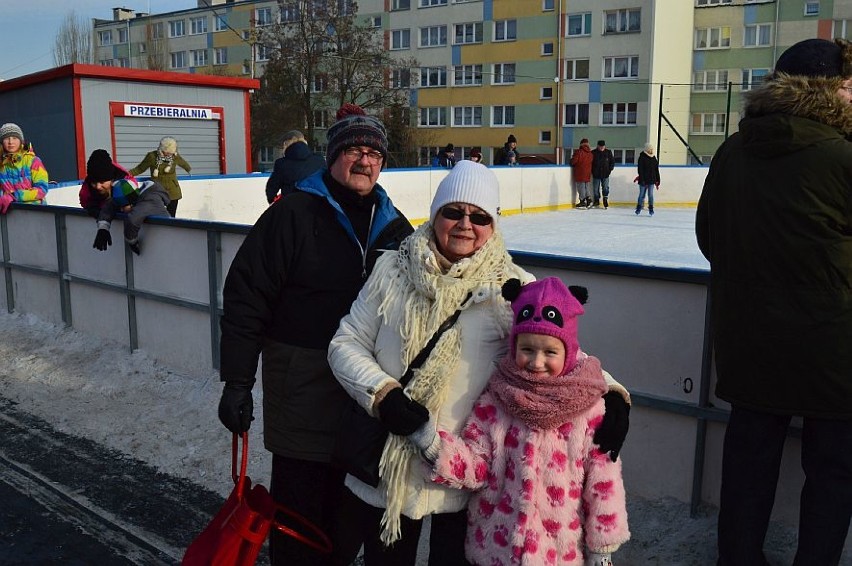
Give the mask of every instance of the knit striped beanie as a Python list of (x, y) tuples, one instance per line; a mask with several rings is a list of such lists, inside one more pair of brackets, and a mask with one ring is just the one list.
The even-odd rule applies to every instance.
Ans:
[(331, 166), (342, 151), (350, 147), (363, 146), (372, 148), (381, 153), (386, 163), (388, 151), (388, 143), (386, 130), (381, 121), (374, 117), (366, 115), (363, 109), (357, 105), (346, 102), (336, 113), (336, 122), (328, 129), (328, 145), (326, 155), (327, 164)]

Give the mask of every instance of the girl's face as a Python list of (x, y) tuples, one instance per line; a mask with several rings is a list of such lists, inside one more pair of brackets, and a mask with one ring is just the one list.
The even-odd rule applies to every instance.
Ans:
[(480, 225), (472, 223), (469, 214), (476, 214), (488, 216), (483, 210), (476, 206), (464, 203), (451, 203), (443, 207), (459, 211), (464, 214), (457, 220), (447, 218), (439, 211), (434, 220), (435, 241), (438, 249), (449, 261), (456, 262), (463, 258), (471, 256), (485, 245), (494, 232), (493, 218), (488, 225)]
[(109, 181), (90, 182), (90, 185), (94, 191), (102, 197), (106, 197), (110, 196), (113, 182), (112, 180), (107, 180)]
[(14, 136), (8, 136), (2, 140), (2, 144), (3, 148), (6, 153), (15, 153), (20, 149), (22, 144), (21, 140)]
[(543, 334), (521, 333), (516, 336), (515, 361), (518, 368), (534, 374), (538, 374), (549, 377), (556, 377), (561, 373), (565, 365), (566, 352), (563, 342), (556, 337)]

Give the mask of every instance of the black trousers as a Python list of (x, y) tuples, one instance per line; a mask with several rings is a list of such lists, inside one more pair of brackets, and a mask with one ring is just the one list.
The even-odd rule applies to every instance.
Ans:
[(168, 204), (166, 208), (170, 216), (174, 218), (176, 216), (176, 212), (178, 204), (178, 200), (171, 200), (169, 204)]
[[(328, 464), (288, 458), (273, 454), (271, 485), (270, 493), (275, 501), (300, 514), (322, 529), (330, 536), (336, 509), (344, 492), (348, 492), (343, 483), (345, 473)], [(327, 566), (331, 564), (331, 558), (314, 550), (293, 538), (283, 534), (273, 528), (270, 532), (270, 559), (272, 566)], [(304, 532), (298, 525), (288, 523), (284, 517), (279, 517), (283, 522), (298, 532)]]
[[(718, 532), (719, 566), (751, 566), (767, 564), (762, 550), (774, 501), (784, 443), (791, 417), (761, 413), (733, 407), (724, 440), (722, 479)], [(803, 423), (801, 461), (806, 479), (801, 492), (798, 543), (794, 566), (833, 566), (839, 563), (852, 516), (852, 420), (832, 420), (805, 418)]]
[[(333, 561), (334, 566), (348, 566), (354, 560), (363, 543), (365, 566), (414, 566), (416, 558), (423, 521), (401, 516), (401, 538), (388, 548), (380, 540), (381, 527), (380, 522), (385, 509), (373, 507), (365, 503), (345, 488), (345, 493), (340, 502), (333, 538), (337, 544)], [(431, 529), (429, 541), (429, 566), (469, 566), (464, 554), (464, 539), (467, 526), (467, 514), (465, 509), (461, 512), (430, 515)]]

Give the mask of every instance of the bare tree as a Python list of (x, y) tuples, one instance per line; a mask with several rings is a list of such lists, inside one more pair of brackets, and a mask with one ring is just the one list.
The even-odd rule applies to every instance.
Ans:
[(75, 11), (71, 10), (67, 14), (55, 37), (53, 54), (55, 66), (61, 66), (73, 63), (89, 63), (93, 62), (92, 46), (91, 42), (93, 29), (90, 21), (83, 17), (77, 15)]
[(164, 25), (161, 21), (153, 24), (149, 23), (146, 26), (146, 40), (145, 45), (146, 53), (145, 60), (148, 70), (161, 71), (167, 70), (166, 64), (168, 44), (164, 34)]

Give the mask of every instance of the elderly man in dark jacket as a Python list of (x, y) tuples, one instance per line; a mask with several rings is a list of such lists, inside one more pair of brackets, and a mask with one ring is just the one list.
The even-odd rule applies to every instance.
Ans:
[[(264, 445), (273, 453), (271, 491), (274, 499), (329, 532), (333, 513), (342, 496), (344, 472), (331, 465), (331, 453), (348, 396), (332, 374), (327, 361), (327, 349), (342, 317), (347, 314), (382, 249), (395, 249), (414, 230), (376, 181), (388, 155), (386, 130), (378, 119), (366, 115), (358, 105), (346, 104), (337, 112), (337, 121), (328, 130), (327, 167), (296, 183), (296, 191), (267, 208), (250, 231), (232, 262), (224, 285), (220, 375), (225, 384), (219, 407), (219, 419), (234, 434), (249, 430), (253, 415), (252, 388), (261, 350), (262, 360)], [(320, 566), (330, 562), (307, 546), (272, 529), (270, 552), (273, 565)]]
[(762, 86), (745, 94), (744, 116), (737, 132), (720, 147), (712, 161), (698, 206), (696, 228), (699, 247), (711, 263), (712, 319), (717, 379), (716, 394), (733, 405), (725, 437), (718, 533), (719, 565), (767, 565), (762, 548), (774, 499), (783, 447), (792, 415), (803, 416), (802, 465), (804, 472), (796, 565), (838, 565), (852, 516), (852, 241), (852, 87), (852, 44), (844, 41), (804, 40), (785, 51)]
[(275, 161), (273, 171), (266, 184), (266, 194), (267, 200), (270, 204), (279, 198), (295, 191), (296, 182), (300, 181), (320, 169), (326, 164), (322, 156), (311, 151), (302, 132), (293, 129), (285, 134), (283, 144), (285, 149), (283, 156)]

